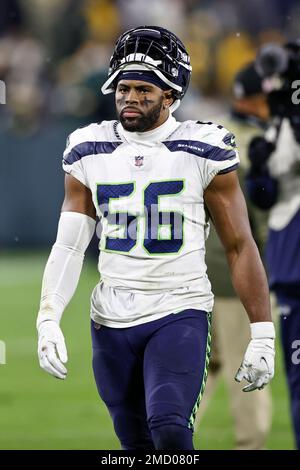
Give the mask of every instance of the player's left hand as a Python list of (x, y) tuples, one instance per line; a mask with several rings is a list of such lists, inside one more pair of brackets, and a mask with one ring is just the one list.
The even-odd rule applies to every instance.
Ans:
[(235, 379), (238, 383), (244, 379), (248, 381), (250, 385), (246, 385), (243, 389), (244, 392), (249, 392), (257, 389), (262, 390), (264, 386), (270, 382), (274, 375), (274, 359), (275, 355), (274, 338), (261, 338), (257, 339), (252, 339), (248, 346), (242, 363), (236, 374)]

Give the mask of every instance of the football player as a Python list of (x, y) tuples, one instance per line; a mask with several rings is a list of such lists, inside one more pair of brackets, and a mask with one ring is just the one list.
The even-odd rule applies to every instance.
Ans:
[(190, 58), (182, 42), (171, 32), (161, 27), (137, 27), (126, 32), (118, 39), (112, 56), (107, 80), (102, 87), (102, 93), (114, 93), (118, 120), (95, 123), (71, 133), (63, 158), (63, 168), (65, 172), (65, 197), (59, 222), (57, 237), (44, 272), (41, 301), (37, 324), (39, 338), (38, 353), (41, 367), (57, 378), (66, 379), (67, 353), (60, 322), (64, 310), (74, 293), (79, 279), (85, 251), (94, 233), (96, 215), (100, 218), (102, 226), (99, 262), (100, 279), (91, 296), (91, 329), (93, 349), (93, 369), (98, 390), (112, 417), (115, 430), (124, 450), (193, 449), (192, 439), (194, 418), (204, 390), (210, 351), (210, 317), (213, 306), (213, 297), (205, 266), (205, 240), (208, 234), (209, 218), (213, 221), (226, 252), (234, 286), (246, 309), (250, 321), (251, 339), (235, 380), (248, 380), (245, 391), (263, 388), (274, 375), (274, 327), (271, 320), (268, 289), (264, 270), (250, 230), (245, 204), (235, 171), (239, 161), (233, 135), (220, 125), (198, 121), (178, 122), (172, 115), (187, 91), (191, 73)]

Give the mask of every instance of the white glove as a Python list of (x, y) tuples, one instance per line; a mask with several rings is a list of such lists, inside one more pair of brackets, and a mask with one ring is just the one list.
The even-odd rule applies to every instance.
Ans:
[(40, 307), (37, 319), (38, 341), (38, 353), (40, 366), (49, 373), (60, 379), (66, 379), (67, 371), (64, 365), (68, 361), (64, 337), (59, 325), (64, 310), (71, 299), (76, 289), (79, 279), (82, 267), (85, 251), (93, 235), (96, 223), (94, 219), (84, 214), (76, 212), (61, 212), (56, 241), (52, 249), (44, 272)]
[(274, 375), (274, 365), (275, 349), (274, 344), (275, 332), (273, 322), (258, 322), (250, 324), (251, 330), (251, 340), (248, 346), (242, 363), (236, 374), (235, 379), (238, 383), (244, 379), (251, 383), (243, 388), (243, 392), (249, 392), (257, 389), (262, 390), (264, 386), (270, 382)]
[(49, 373), (60, 379), (65, 379), (67, 374), (67, 370), (64, 365), (68, 360), (65, 342), (63, 334), (58, 324), (52, 320), (44, 321), (38, 326), (38, 354), (40, 367)]

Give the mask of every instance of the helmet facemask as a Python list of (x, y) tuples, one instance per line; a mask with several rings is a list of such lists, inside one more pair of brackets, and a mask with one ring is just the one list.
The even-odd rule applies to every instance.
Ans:
[(191, 72), (190, 58), (183, 44), (174, 34), (163, 28), (159, 27), (146, 26), (133, 29), (124, 33), (117, 41), (114, 52), (111, 58), (108, 75), (108, 79), (101, 88), (103, 94), (111, 93), (115, 91), (117, 79), (120, 72), (127, 71), (142, 71), (153, 72), (165, 83), (172, 89), (174, 101), (169, 110), (173, 112), (179, 105), (188, 88)]

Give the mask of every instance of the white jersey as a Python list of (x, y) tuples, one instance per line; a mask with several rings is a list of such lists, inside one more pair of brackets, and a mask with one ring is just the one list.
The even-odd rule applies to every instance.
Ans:
[(102, 226), (99, 261), (100, 280), (93, 292), (91, 302), (91, 316), (98, 323), (112, 327), (126, 327), (141, 324), (189, 308), (211, 311), (213, 306), (213, 296), (210, 283), (206, 275), (205, 252), (205, 242), (209, 227), (202, 194), (216, 174), (236, 169), (239, 161), (232, 134), (222, 127), (214, 124), (191, 121), (178, 122), (171, 115), (163, 125), (151, 131), (140, 133), (126, 132), (118, 121), (106, 121), (79, 129), (71, 134), (64, 154), (63, 169), (76, 178), (90, 189), (95, 207)]

